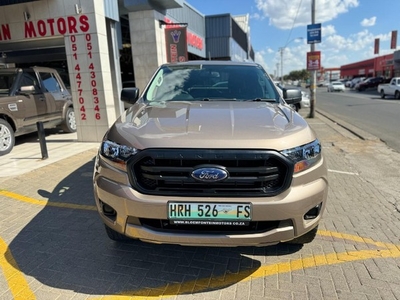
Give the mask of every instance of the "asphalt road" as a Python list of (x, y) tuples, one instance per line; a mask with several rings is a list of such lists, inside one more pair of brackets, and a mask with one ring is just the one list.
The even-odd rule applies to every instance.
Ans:
[(347, 89), (344, 93), (340, 92), (331, 93), (327, 92), (326, 88), (317, 88), (316, 99), (316, 109), (320, 109), (374, 135), (380, 139), (393, 149), (400, 153), (400, 141), (399, 137), (400, 121), (400, 100), (389, 97), (385, 99), (381, 99), (377, 91), (373, 90), (359, 92)]

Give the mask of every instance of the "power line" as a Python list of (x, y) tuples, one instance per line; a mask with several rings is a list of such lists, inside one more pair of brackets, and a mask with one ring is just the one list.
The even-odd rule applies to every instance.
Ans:
[(300, 0), (297, 10), (296, 14), (294, 19), (290, 30), (289, 35), (285, 44), (286, 45), (288, 44), (290, 39), (291, 35), (292, 32), (296, 21), (298, 16), (299, 12), (302, 2), (302, 0)]

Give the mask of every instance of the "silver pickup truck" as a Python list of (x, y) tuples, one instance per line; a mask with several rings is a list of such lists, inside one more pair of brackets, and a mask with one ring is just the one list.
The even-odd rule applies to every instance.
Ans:
[(396, 99), (400, 99), (400, 77), (395, 77), (390, 80), (390, 83), (387, 83), (378, 85), (377, 90), (380, 94), (382, 99), (386, 97), (387, 96), (391, 96), (395, 98)]
[(15, 142), (15, 137), (25, 134), (37, 131), (37, 122), (42, 122), (45, 129), (60, 126), (64, 132), (76, 132), (76, 127), (75, 116), (73, 108), (72, 96), (66, 88), (61, 78), (56, 70), (50, 68), (40, 67), (33, 67), (24, 69), (18, 68), (0, 69), (0, 156), (9, 153), (13, 149)]

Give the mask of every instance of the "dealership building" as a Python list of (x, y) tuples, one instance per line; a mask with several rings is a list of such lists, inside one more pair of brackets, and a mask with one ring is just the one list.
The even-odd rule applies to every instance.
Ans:
[(142, 90), (158, 66), (164, 63), (192, 60), (215, 60), (254, 61), (254, 52), (250, 42), (249, 15), (234, 16), (227, 14), (206, 16), (182, 0), (0, 0), (0, 67), (23, 67), (35, 65), (47, 66), (57, 68), (67, 84), (72, 93), (77, 126), (78, 141), (101, 141), (105, 132), (122, 112), (124, 108), (119, 96), (122, 87), (134, 85)]
[(376, 77), (380, 76), (386, 78), (388, 78), (400, 76), (400, 49), (390, 54), (378, 56), (370, 59), (349, 64), (340, 67), (340, 74), (341, 78), (348, 79), (359, 77)]

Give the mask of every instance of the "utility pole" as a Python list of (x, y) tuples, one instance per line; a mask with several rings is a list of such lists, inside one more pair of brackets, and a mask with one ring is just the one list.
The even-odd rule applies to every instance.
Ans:
[[(316, 95), (316, 70), (312, 70), (311, 73), (310, 92), (310, 111), (309, 118), (314, 118), (315, 116)], [(312, 0), (311, 5), (311, 20), (312, 24), (315, 24), (315, 0)], [(315, 51), (315, 43), (311, 43), (310, 49), (311, 53)]]
[(283, 79), (283, 53), (285, 49), (285, 47), (282, 47), (278, 50), (280, 50), (281, 61), (280, 65), (281, 69), (281, 83), (282, 87), (284, 86)]

